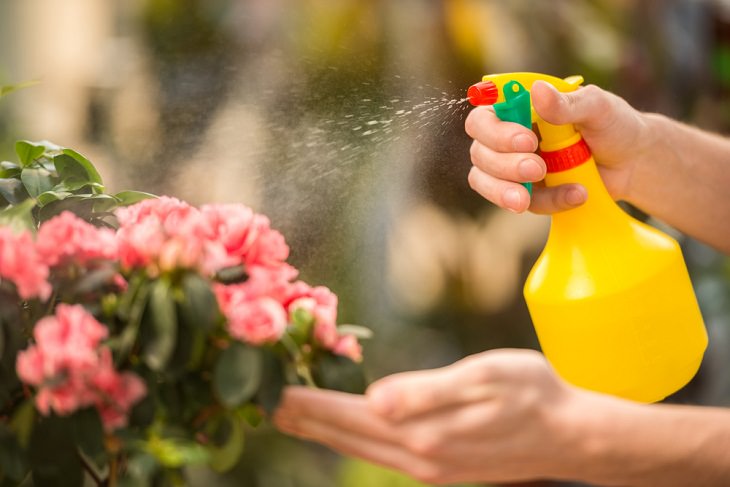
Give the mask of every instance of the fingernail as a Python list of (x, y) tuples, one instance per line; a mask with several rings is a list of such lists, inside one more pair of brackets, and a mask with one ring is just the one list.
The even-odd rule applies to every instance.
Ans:
[(521, 134), (513, 137), (513, 147), (516, 152), (534, 152), (535, 148), (534, 140), (529, 136), (525, 134)]
[(520, 162), (518, 166), (518, 172), (520, 176), (523, 181), (538, 181), (544, 178), (544, 170), (539, 163), (531, 159), (527, 159)]
[(516, 212), (519, 210), (521, 203), (521, 197), (520, 192), (516, 189), (507, 189), (503, 195), (503, 204), (506, 209)]
[(577, 188), (573, 187), (568, 189), (565, 196), (565, 199), (568, 204), (574, 207), (578, 206), (585, 202), (585, 196), (584, 192)]

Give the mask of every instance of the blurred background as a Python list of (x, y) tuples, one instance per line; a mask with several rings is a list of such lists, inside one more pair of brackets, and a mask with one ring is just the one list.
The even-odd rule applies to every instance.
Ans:
[[(81, 151), (97, 164), (111, 190), (136, 189), (177, 196), (192, 202), (242, 202), (268, 215), (292, 247), (291, 261), (308, 281), (329, 286), (341, 297), (341, 321), (369, 325), (377, 335), (366, 347), (366, 366), (371, 380), (396, 371), (442, 366), (469, 354), (496, 347), (538, 347), (520, 288), (546, 239), (549, 218), (499, 211), (468, 188), (469, 140), (462, 130), (468, 107), (463, 99), (467, 87), (488, 72), (537, 71), (563, 76), (581, 73), (587, 81), (614, 91), (642, 110), (660, 112), (720, 133), (730, 131), (730, 1), (673, 0), (554, 0), (548, 3), (525, 0), (4, 0), (0, 1), (0, 85), (36, 79), (41, 83), (3, 99), (0, 105), (0, 158), (12, 159), (16, 139), (47, 140)], [(283, 437), (269, 427), (249, 431), (246, 455), (233, 471), (220, 477), (193, 470), (190, 481), (195, 485), (395, 487), (421, 485), (392, 473), (335, 455), (324, 448)], [(681, 240), (712, 342), (701, 371), (692, 383), (670, 400), (698, 404), (727, 405), (730, 400), (730, 268), (727, 258), (666, 228)]]

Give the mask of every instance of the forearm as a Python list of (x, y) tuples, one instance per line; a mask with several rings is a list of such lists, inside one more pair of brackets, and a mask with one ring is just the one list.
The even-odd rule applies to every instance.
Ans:
[(662, 405), (643, 405), (590, 393), (583, 393), (581, 398), (578, 425), (572, 433), (575, 444), (575, 461), (567, 466), (572, 470), (569, 477), (600, 485), (615, 486), (716, 486), (730, 485), (730, 411), (716, 408)]
[(632, 170), (627, 200), (643, 210), (689, 235), (726, 253), (730, 253), (730, 227), (726, 223), (730, 218), (730, 139), (703, 131), (677, 122), (660, 115), (646, 114), (647, 134), (651, 141), (645, 154)]

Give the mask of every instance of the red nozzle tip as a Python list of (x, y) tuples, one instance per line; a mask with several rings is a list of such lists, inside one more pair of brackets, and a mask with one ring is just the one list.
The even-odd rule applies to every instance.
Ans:
[(470, 86), (467, 92), (467, 96), (471, 104), (475, 106), (486, 105), (493, 105), (497, 100), (499, 95), (499, 91), (496, 85), (491, 81), (483, 81)]

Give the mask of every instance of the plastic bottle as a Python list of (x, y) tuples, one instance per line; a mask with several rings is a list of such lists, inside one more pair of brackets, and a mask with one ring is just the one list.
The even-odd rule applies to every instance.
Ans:
[[(534, 265), (524, 286), (524, 295), (542, 350), (559, 375), (576, 386), (642, 402), (657, 402), (683, 387), (697, 372), (707, 345), (707, 335), (679, 245), (672, 237), (629, 216), (612, 199), (601, 180), (589, 148), (571, 124), (556, 126), (541, 120), (530, 106), (530, 119), (537, 123), (541, 139), (540, 151), (547, 164), (546, 186), (555, 186), (567, 183), (579, 183), (586, 187), (589, 196), (585, 205), (552, 215), (550, 233), (544, 249)], [(537, 79), (549, 82), (562, 92), (575, 91), (584, 80), (579, 76), (562, 79), (535, 73), (510, 73), (485, 76), (482, 82), (471, 87), (467, 94), (474, 105), (495, 104), (495, 110), (501, 119), (525, 124), (525, 97)]]

